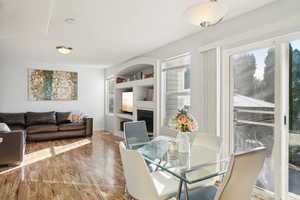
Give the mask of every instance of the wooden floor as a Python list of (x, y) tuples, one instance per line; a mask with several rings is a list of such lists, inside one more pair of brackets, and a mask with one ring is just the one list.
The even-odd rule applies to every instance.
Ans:
[(126, 199), (124, 193), (124, 180), (119, 152), (117, 143), (120, 139), (103, 132), (96, 132), (92, 138), (82, 138), (61, 140), (33, 143), (27, 144), (25, 160), (21, 166), (9, 168), (0, 167), (0, 200), (78, 200), (117, 200)]
[(59, 140), (43, 142), (31, 143), (27, 144), (25, 157), (22, 165), (15, 167), (0, 167), (0, 200), (124, 200), (128, 199), (124, 192), (124, 180), (120, 156), (117, 144), (121, 139), (105, 132), (96, 132), (92, 138), (83, 138)]

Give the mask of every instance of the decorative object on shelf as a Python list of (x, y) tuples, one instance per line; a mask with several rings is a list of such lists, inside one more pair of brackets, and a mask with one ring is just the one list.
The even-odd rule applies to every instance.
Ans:
[(129, 81), (134, 81), (135, 79), (135, 74), (136, 73), (133, 72), (129, 73), (128, 77), (129, 75)]
[(178, 152), (181, 153), (186, 153), (190, 154), (191, 146), (193, 138), (193, 137), (192, 133), (198, 130), (198, 124), (193, 116), (189, 113), (187, 108), (183, 106), (183, 108), (178, 110), (178, 112), (174, 118), (170, 120), (169, 126), (174, 128), (178, 131), (176, 141), (177, 139), (178, 147)]
[(126, 78), (118, 77), (117, 76), (116, 83), (120, 83), (127, 82), (127, 79)]
[(191, 24), (203, 27), (203, 28), (211, 26), (216, 24), (222, 21), (224, 17), (227, 13), (228, 11), (227, 7), (218, 1), (216, 0), (209, 0), (208, 2), (202, 3), (197, 4), (187, 9), (184, 14), (186, 21)]
[(146, 98), (143, 100), (148, 101), (153, 101), (154, 91), (154, 89), (152, 88), (148, 88), (146, 92)]
[(47, 70), (40, 70), (30, 69), (28, 72), (28, 96), (29, 100), (35, 101), (50, 100), (78, 100), (78, 73), (76, 72), (57, 71)]
[(143, 79), (143, 72), (136, 72), (135, 75), (134, 80), (139, 80)]
[(144, 74), (144, 79), (151, 78), (155, 77), (154, 76), (154, 72), (148, 72)]

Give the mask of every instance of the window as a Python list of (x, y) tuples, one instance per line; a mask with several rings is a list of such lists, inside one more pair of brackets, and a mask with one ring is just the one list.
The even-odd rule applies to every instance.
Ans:
[(162, 65), (163, 74), (162, 75), (162, 85), (163, 107), (162, 122), (163, 126), (168, 126), (169, 120), (176, 114), (177, 110), (181, 108), (190, 106), (190, 83), (191, 79), (190, 72), (190, 67), (191, 63), (190, 60), (190, 56), (181, 56), (183, 57), (178, 57), (164, 62)]
[(114, 99), (115, 91), (114, 93), (115, 87), (115, 79), (113, 78), (111, 78), (106, 80), (106, 113), (111, 114), (114, 112)]

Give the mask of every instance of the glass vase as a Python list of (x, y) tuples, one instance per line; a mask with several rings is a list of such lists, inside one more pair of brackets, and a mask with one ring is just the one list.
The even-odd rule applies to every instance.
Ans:
[(188, 132), (183, 132), (179, 131), (177, 134), (176, 140), (178, 144), (178, 152), (181, 153), (185, 153), (190, 154), (191, 150), (191, 142), (190, 133)]

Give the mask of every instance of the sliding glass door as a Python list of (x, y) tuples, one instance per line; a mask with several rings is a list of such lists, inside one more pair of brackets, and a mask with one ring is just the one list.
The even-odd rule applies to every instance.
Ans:
[(300, 40), (291, 41), (286, 38), (281, 38), (277, 41), (267, 42), (249, 47), (243, 47), (225, 51), (225, 66), (223, 78), (223, 89), (229, 93), (223, 93), (223, 100), (224, 104), (222, 121), (228, 145), (227, 152), (236, 153), (247, 151), (260, 146), (267, 147), (268, 154), (263, 168), (257, 180), (255, 193), (265, 197), (270, 196), (283, 200), (300, 200)]
[(248, 51), (242, 51), (229, 55), (229, 66), (231, 73), (231, 100), (232, 104), (231, 108), (232, 118), (232, 130), (230, 131), (232, 135), (232, 151), (235, 153), (245, 152), (257, 147), (266, 146), (268, 151), (267, 158), (257, 181), (257, 187), (268, 191), (274, 192), (274, 174), (273, 163), (274, 129), (275, 91), (275, 84), (274, 80), (275, 76), (275, 48), (264, 48)]

